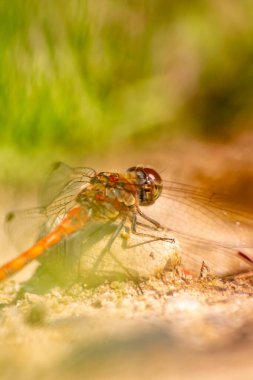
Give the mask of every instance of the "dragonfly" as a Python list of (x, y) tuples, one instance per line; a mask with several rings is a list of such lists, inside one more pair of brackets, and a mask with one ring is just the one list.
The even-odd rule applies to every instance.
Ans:
[[(11, 236), (18, 240), (20, 231), (22, 240), (26, 236), (24, 219), (28, 221), (28, 227), (33, 226), (38, 233), (34, 242), (18, 256), (0, 267), (0, 281), (5, 280), (51, 249), (86, 229), (89, 223), (112, 224), (117, 223), (117, 227), (106, 244), (104, 252), (109, 251), (117, 237), (125, 226), (130, 222), (132, 234), (144, 235), (152, 238), (152, 231), (163, 230), (162, 239), (165, 231), (169, 241), (178, 240), (182, 251), (183, 265), (193, 273), (197, 273), (204, 261), (214, 273), (223, 276), (234, 273), (239, 273), (249, 269), (253, 264), (252, 254), (253, 242), (253, 213), (248, 210), (243, 210), (232, 204), (228, 197), (196, 187), (176, 182), (162, 178), (158, 172), (152, 168), (143, 166), (132, 166), (123, 173), (108, 171), (98, 172), (92, 168), (86, 167), (72, 168), (63, 163), (56, 163), (42, 190), (42, 207), (30, 210), (9, 212), (6, 217), (6, 226)], [(146, 227), (147, 233), (137, 232), (140, 225)]]

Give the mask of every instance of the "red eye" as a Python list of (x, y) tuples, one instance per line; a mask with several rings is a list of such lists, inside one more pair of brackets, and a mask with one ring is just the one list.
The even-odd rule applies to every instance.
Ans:
[(158, 184), (162, 184), (162, 178), (160, 176), (154, 169), (150, 168), (143, 168), (143, 170), (148, 178), (152, 181), (156, 182)]

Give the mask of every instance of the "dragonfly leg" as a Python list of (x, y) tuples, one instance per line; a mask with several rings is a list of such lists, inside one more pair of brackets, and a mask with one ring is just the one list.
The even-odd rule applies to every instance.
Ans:
[(123, 265), (120, 262), (110, 250), (111, 247), (117, 237), (120, 233), (125, 224), (126, 220), (126, 217), (124, 217), (121, 222), (116, 229), (97, 259), (93, 267), (93, 271), (94, 273), (97, 269), (105, 254), (108, 253), (117, 264), (122, 268), (137, 287), (138, 291), (142, 294), (143, 294), (143, 292), (139, 284), (138, 283), (139, 277), (135, 276)]
[(148, 221), (152, 224), (159, 229), (163, 229), (163, 226), (158, 222), (152, 218), (151, 218), (142, 212), (139, 207), (136, 206), (137, 213), (144, 219)]
[[(155, 231), (158, 231), (156, 230), (150, 226), (140, 223), (137, 220), (137, 214), (135, 213), (133, 213), (131, 220), (131, 232), (136, 235), (140, 236), (147, 237), (151, 238), (152, 240), (148, 242), (154, 241), (161, 240), (167, 241), (172, 243), (176, 242), (174, 238), (161, 237), (147, 233), (139, 232), (137, 230), (137, 225), (145, 226), (145, 227)], [(151, 218), (142, 213), (140, 214), (141, 210), (137, 209), (138, 213), (147, 220), (153, 224), (158, 228), (159, 228), (160, 224)], [(139, 245), (147, 243), (147, 242), (137, 244)]]
[(93, 272), (95, 272), (104, 256), (107, 252), (109, 252), (112, 245), (115, 240), (121, 231), (125, 223), (126, 219), (125, 217), (117, 227), (116, 229), (110, 238), (106, 245), (103, 249), (96, 261), (93, 267)]

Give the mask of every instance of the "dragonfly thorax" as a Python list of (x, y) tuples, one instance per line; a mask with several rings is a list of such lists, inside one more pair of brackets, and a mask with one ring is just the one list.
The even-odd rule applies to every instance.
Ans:
[(145, 206), (152, 205), (160, 196), (162, 192), (163, 184), (162, 178), (160, 176), (155, 170), (151, 168), (147, 168), (139, 166), (135, 166), (128, 169), (127, 172), (134, 175), (137, 187), (138, 198), (139, 200), (140, 206)]

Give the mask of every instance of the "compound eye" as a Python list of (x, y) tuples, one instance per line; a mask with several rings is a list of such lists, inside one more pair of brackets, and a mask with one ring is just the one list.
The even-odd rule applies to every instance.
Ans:
[(144, 168), (143, 171), (145, 172), (146, 178), (147, 183), (151, 190), (152, 194), (152, 199), (150, 199), (149, 204), (151, 204), (160, 197), (163, 187), (163, 182), (161, 177), (160, 176), (154, 169), (150, 168)]
[(151, 182), (155, 183), (159, 185), (163, 184), (162, 183), (162, 178), (160, 176), (154, 169), (150, 168), (144, 168), (143, 170), (145, 173), (147, 178), (149, 178)]

